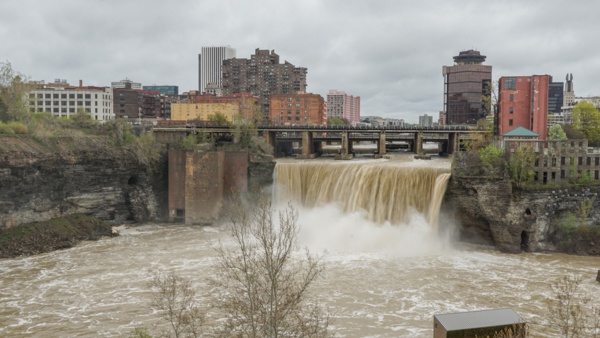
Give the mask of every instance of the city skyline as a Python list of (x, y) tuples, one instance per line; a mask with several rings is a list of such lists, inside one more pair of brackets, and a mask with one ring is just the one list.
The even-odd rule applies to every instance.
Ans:
[(58, 0), (51, 3), (35, 0), (26, 0), (21, 2), (11, 1), (0, 3), (0, 33), (4, 37), (0, 60), (10, 62), (15, 70), (35, 80), (67, 79), (72, 85), (83, 79), (84, 85), (109, 86), (111, 82), (126, 78), (147, 85), (177, 85), (181, 92), (198, 89), (198, 55), (203, 47), (228, 45), (236, 49), (238, 56), (248, 57), (256, 48), (274, 50), (293, 65), (308, 68), (307, 92), (326, 96), (328, 89), (338, 89), (361, 97), (361, 115), (403, 119), (414, 124), (422, 114), (437, 115), (443, 108), (443, 79), (439, 67), (451, 64), (451, 58), (463, 50), (474, 49), (487, 56), (486, 64), (493, 66), (492, 80), (496, 81), (502, 76), (516, 76), (533, 74), (550, 75), (557, 81), (562, 81), (567, 73), (572, 73), (576, 96), (600, 95), (600, 84), (595, 79), (595, 70), (599, 68), (598, 47), (591, 43), (599, 24), (582, 16), (582, 11), (594, 14), (600, 5), (592, 1), (580, 1), (575, 7), (561, 1), (524, 3), (513, 0), (490, 4), (463, 0), (458, 3), (390, 1), (310, 1), (299, 3), (269, 1), (245, 2), (236, 0), (225, 2), (181, 1), (177, 6), (159, 1), (132, 1), (125, 3), (109, 0), (88, 1)]

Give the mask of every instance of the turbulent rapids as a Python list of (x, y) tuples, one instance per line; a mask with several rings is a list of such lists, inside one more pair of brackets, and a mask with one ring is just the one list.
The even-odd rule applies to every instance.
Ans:
[(447, 169), (406, 167), (391, 165), (382, 162), (370, 163), (325, 163), (316, 161), (301, 163), (278, 163), (275, 170), (274, 200), (298, 203), (307, 208), (333, 203), (337, 204), (346, 214), (364, 210), (368, 219), (379, 224), (387, 222), (393, 224), (406, 223), (412, 210), (424, 215), (431, 226), (437, 227), (440, 206), (450, 175)]
[[(432, 337), (433, 314), (505, 307), (511, 307), (532, 325), (535, 337), (557, 337), (559, 333), (547, 319), (548, 283), (565, 272), (583, 276), (583, 290), (594, 299), (600, 299), (600, 290), (595, 280), (600, 258), (541, 253), (534, 254), (506, 255), (486, 247), (454, 245), (436, 231), (435, 224), (449, 176), (449, 163), (442, 159), (416, 161), (401, 159), (340, 162), (317, 160), (304, 162), (280, 160), (276, 168), (274, 194), (277, 202), (292, 202), (299, 210), (299, 244), (315, 252), (328, 251), (324, 257), (325, 277), (316, 282), (314, 291), (333, 314), (332, 335), (343, 337)], [(147, 224), (120, 227), (120, 236), (93, 242), (84, 242), (73, 248), (34, 256), (0, 260), (0, 337), (125, 337), (136, 327), (153, 328), (159, 321), (149, 306), (148, 282), (154, 271), (174, 272), (193, 280), (202, 308), (210, 314), (210, 289), (206, 281), (216, 267), (215, 243), (230, 243), (224, 229), (218, 226), (187, 226), (171, 224)], [(452, 220), (440, 216), (440, 230), (452, 229)]]

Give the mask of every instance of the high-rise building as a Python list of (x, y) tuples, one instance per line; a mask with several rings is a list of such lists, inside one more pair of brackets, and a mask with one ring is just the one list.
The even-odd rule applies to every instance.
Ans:
[(534, 75), (532, 76), (500, 77), (498, 85), (499, 87), (497, 120), (495, 126), (495, 134), (500, 136), (518, 127), (522, 127), (532, 131), (539, 135), (539, 140), (545, 140), (547, 137), (548, 123), (548, 106), (549, 86), (552, 81), (552, 77), (548, 75)]
[(329, 118), (336, 117), (347, 120), (353, 126), (360, 121), (360, 96), (354, 96), (346, 94), (344, 91), (333, 90), (329, 90), (327, 97), (327, 117)]
[(231, 59), (236, 57), (236, 50), (229, 46), (221, 46), (219, 47), (202, 47), (201, 52), (198, 56), (199, 68), (199, 89), (200, 93), (206, 93), (207, 84), (211, 83), (219, 88), (222, 86), (222, 66), (224, 60)]
[(442, 71), (444, 78), (444, 111), (446, 116), (445, 123), (449, 125), (464, 124), (476, 124), (478, 120), (487, 116), (491, 111), (491, 90), (492, 66), (482, 64), (485, 60), (487, 56), (481, 55), (479, 51), (471, 50), (461, 51), (458, 56), (454, 56), (455, 66), (443, 66)]
[(564, 83), (562, 82), (552, 82), (549, 84), (548, 105), (548, 113), (556, 114), (560, 114), (562, 110), (563, 103)]
[(419, 125), (422, 127), (432, 127), (433, 125), (433, 116), (430, 116), (426, 114), (423, 114), (425, 115), (419, 116)]
[(566, 75), (566, 83), (564, 88), (563, 99), (563, 105), (567, 107), (573, 106), (575, 101), (575, 96), (573, 84), (573, 77), (572, 73)]
[(302, 67), (296, 67), (288, 61), (282, 64), (279, 63), (279, 55), (273, 51), (265, 50), (261, 50), (257, 48), (255, 54), (251, 55), (250, 59), (242, 59), (236, 58), (224, 60), (222, 70), (223, 76), (222, 95), (227, 96), (237, 93), (248, 92), (255, 96), (259, 96), (259, 103), (264, 117), (269, 117), (269, 112), (270, 96), (276, 94), (292, 94), (306, 92), (306, 79), (307, 69)]
[(326, 106), (324, 98), (321, 95), (308, 93), (301, 94), (279, 94), (271, 95), (270, 100), (270, 117), (272, 122), (276, 124), (287, 125), (298, 124), (307, 125), (324, 125), (327, 123), (326, 112)]

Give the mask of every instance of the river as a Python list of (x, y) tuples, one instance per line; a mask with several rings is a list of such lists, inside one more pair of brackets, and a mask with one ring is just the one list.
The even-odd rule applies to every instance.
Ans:
[[(310, 208), (299, 207), (301, 231), (299, 237), (302, 246), (307, 246), (312, 252), (324, 254), (325, 274), (314, 286), (319, 298), (331, 311), (333, 320), (331, 329), (339, 337), (432, 337), (433, 314), (505, 307), (511, 307), (530, 324), (535, 337), (557, 337), (557, 332), (548, 322), (546, 301), (550, 295), (549, 282), (569, 272), (583, 277), (583, 288), (593, 299), (600, 300), (600, 284), (594, 281), (600, 265), (600, 257), (584, 257), (550, 253), (501, 254), (492, 248), (455, 243), (452, 238), (453, 221), (440, 214), (439, 227), (447, 235), (439, 236), (425, 214), (408, 212), (404, 224), (383, 223), (370, 220), (367, 211), (348, 211), (332, 203)], [(73, 248), (30, 257), (0, 260), (0, 337), (125, 337), (134, 327), (145, 326), (151, 329), (158, 320), (148, 305), (149, 291), (147, 285), (154, 271), (171, 271), (193, 280), (202, 304), (208, 303), (206, 278), (211, 272), (215, 257), (212, 246), (219, 241), (229, 243), (224, 230), (218, 226), (205, 227), (164, 224), (147, 224), (139, 226), (119, 226), (120, 236), (81, 244)]]

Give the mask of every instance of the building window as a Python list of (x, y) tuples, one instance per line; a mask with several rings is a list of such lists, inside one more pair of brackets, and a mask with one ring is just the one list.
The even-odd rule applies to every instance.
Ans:
[(509, 126), (513, 126), (513, 120), (511, 119), (509, 119)]
[(69, 98), (72, 99), (76, 98), (75, 97), (75, 94), (69, 94)]
[(59, 98), (59, 94), (53, 94), (53, 98), (58, 99)]
[(514, 101), (514, 94), (510, 94), (509, 97), (509, 101), (512, 102)]
[(512, 90), (516, 89), (516, 79), (514, 78), (505, 78), (504, 83), (504, 88), (505, 90), (509, 90), (512, 89)]
[(509, 107), (509, 113), (512, 114), (514, 113), (513, 107)]

